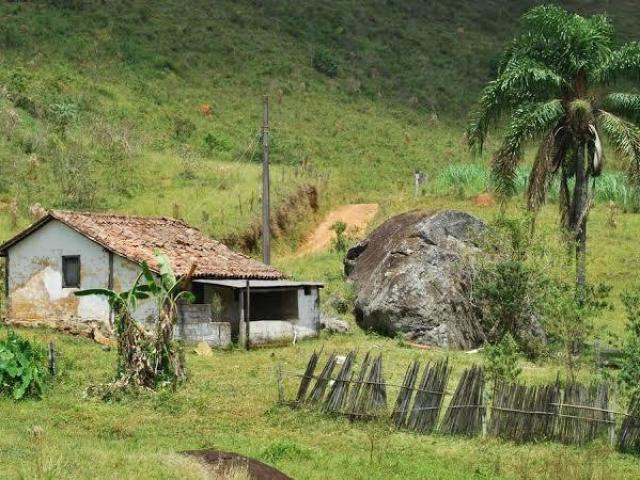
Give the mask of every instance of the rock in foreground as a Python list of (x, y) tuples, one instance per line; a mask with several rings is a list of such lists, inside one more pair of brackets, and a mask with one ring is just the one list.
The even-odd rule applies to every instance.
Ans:
[(467, 213), (454, 211), (428, 212), (414, 211), (391, 218), (347, 252), (345, 263), (346, 274), (355, 284), (357, 295), (355, 310), (356, 321), (362, 328), (391, 336), (401, 334), (406, 340), (426, 345), (456, 348), (472, 348), (482, 343), (484, 338), (479, 314), (468, 299), (470, 276), (462, 259), (477, 250), (476, 241), (485, 227), (484, 223)]

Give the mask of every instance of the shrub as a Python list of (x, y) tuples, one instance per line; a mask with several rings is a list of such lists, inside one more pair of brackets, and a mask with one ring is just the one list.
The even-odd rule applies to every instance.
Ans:
[(0, 45), (6, 49), (14, 49), (20, 47), (22, 44), (22, 38), (18, 29), (13, 23), (8, 22), (5, 18), (0, 26)]
[(629, 339), (625, 343), (623, 349), (619, 377), (619, 382), (624, 389), (634, 392), (640, 388), (640, 294), (635, 292), (625, 292), (622, 296), (622, 301), (626, 310), (627, 320), (627, 329), (630, 335)]
[(185, 142), (192, 136), (196, 129), (196, 125), (189, 119), (184, 117), (178, 116), (173, 119), (173, 131), (175, 139), (180, 141)]
[(546, 302), (546, 291), (549, 280), (535, 260), (530, 257), (535, 248), (528, 229), (528, 218), (519, 219), (501, 218), (489, 227), (483, 239), (484, 249), (488, 253), (481, 261), (474, 279), (473, 288), (473, 298), (482, 313), (483, 327), (489, 343), (495, 343), (508, 334), (515, 338), (523, 352), (532, 357), (538, 354), (539, 347), (532, 337), (531, 330), (540, 317), (543, 306)]
[(209, 155), (216, 151), (220, 151), (222, 152), (229, 151), (231, 148), (227, 139), (223, 136), (209, 132), (204, 136), (202, 144), (202, 151), (204, 155)]
[(45, 355), (43, 350), (10, 330), (6, 338), (0, 341), (0, 393), (10, 395), (17, 400), (25, 398), (41, 398), (44, 389)]
[(344, 253), (348, 249), (349, 243), (349, 239), (346, 233), (347, 225), (344, 221), (337, 221), (332, 225), (331, 230), (335, 232), (335, 237), (332, 242), (333, 250), (339, 253)]
[(517, 380), (521, 372), (521, 368), (518, 367), (519, 351), (518, 346), (513, 337), (507, 332), (499, 342), (494, 345), (487, 345), (483, 351), (485, 372), (488, 380), (493, 385), (494, 393), (497, 386), (500, 382), (513, 383)]
[(53, 123), (57, 131), (64, 137), (68, 126), (77, 118), (78, 112), (78, 107), (73, 103), (62, 101), (63, 102), (54, 103), (49, 106), (47, 114), (47, 118)]
[(338, 72), (338, 65), (332, 53), (327, 50), (323, 49), (319, 49), (314, 52), (312, 59), (312, 64), (315, 70), (331, 78), (336, 77)]
[(584, 351), (586, 342), (593, 329), (592, 319), (600, 311), (610, 306), (607, 300), (611, 287), (605, 284), (587, 286), (584, 302), (577, 302), (575, 285), (562, 282), (549, 282), (547, 290), (546, 299), (547, 299), (544, 311), (546, 328), (549, 339), (559, 350), (560, 360), (564, 363), (569, 379), (575, 381), (581, 362), (581, 356)]

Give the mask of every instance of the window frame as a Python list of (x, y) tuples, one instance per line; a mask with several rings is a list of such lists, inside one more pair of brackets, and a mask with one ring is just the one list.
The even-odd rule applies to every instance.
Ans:
[[(62, 258), (61, 268), (62, 284), (62, 288), (81, 288), (81, 255), (63, 255)], [(67, 279), (65, 273), (65, 262), (70, 259), (77, 259), (78, 276), (78, 280), (77, 284), (71, 284), (67, 283)]]

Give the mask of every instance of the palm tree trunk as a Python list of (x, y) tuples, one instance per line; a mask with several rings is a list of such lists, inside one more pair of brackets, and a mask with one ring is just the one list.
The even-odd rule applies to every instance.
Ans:
[(573, 201), (573, 207), (571, 213), (571, 226), (575, 236), (576, 248), (576, 299), (579, 304), (583, 303), (585, 299), (586, 285), (586, 235), (588, 201), (588, 170), (585, 164), (585, 145), (583, 141), (577, 146), (576, 157), (576, 166), (575, 183)]

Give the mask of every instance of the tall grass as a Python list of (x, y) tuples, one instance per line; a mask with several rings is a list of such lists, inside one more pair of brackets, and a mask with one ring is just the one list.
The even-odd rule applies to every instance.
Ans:
[[(489, 169), (483, 164), (476, 163), (468, 164), (460, 164), (448, 165), (438, 174), (433, 184), (427, 188), (433, 193), (440, 195), (452, 195), (460, 199), (477, 195), (483, 192), (490, 192), (492, 189)], [(626, 210), (634, 212), (638, 210), (638, 202), (636, 190), (628, 181), (628, 177), (623, 173), (614, 171), (603, 175), (594, 181), (594, 200), (599, 203), (614, 202)], [(522, 168), (518, 168), (516, 174), (516, 190), (518, 194), (523, 194), (526, 189), (529, 170)], [(559, 181), (557, 176), (552, 180), (547, 197), (551, 201), (558, 201)], [(568, 186), (572, 187), (573, 182), (571, 180)]]

